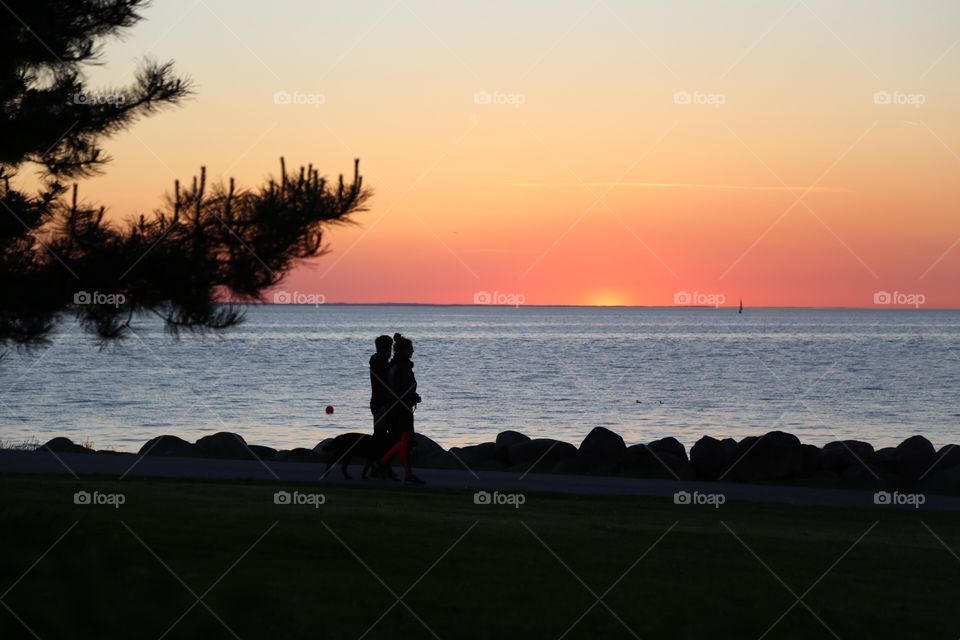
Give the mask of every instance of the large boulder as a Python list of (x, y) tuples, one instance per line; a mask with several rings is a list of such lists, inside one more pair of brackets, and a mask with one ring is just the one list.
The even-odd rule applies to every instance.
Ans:
[(960, 445), (952, 444), (943, 446), (937, 453), (936, 459), (936, 470), (960, 467)]
[(686, 449), (683, 444), (673, 437), (667, 437), (650, 442), (645, 446), (657, 454), (668, 454), (682, 460), (687, 461), (688, 457)]
[(312, 463), (318, 463), (324, 461), (322, 457), (315, 450), (301, 447), (288, 450), (275, 451), (273, 455), (268, 458), (262, 456), (267, 454), (260, 449), (267, 449), (253, 445), (251, 448), (260, 460), (271, 460), (279, 462)]
[(824, 470), (840, 473), (854, 465), (860, 466), (871, 463), (875, 452), (873, 446), (869, 443), (853, 440), (830, 442), (820, 450), (819, 463)]
[(915, 481), (930, 470), (936, 459), (936, 450), (930, 441), (923, 436), (917, 435), (905, 440), (896, 447), (895, 457), (898, 476), (908, 482)]
[(444, 468), (451, 469), (464, 467), (445, 449), (438, 443), (416, 431), (412, 442), (411, 455), (411, 460), (414, 465), (431, 468)]
[(66, 437), (55, 437), (37, 449), (40, 451), (47, 451), (55, 453), (95, 453), (92, 449), (76, 444)]
[(719, 440), (709, 436), (704, 436), (691, 447), (690, 454), (690, 461), (697, 478), (708, 480), (715, 480), (725, 473), (729, 467), (736, 459), (737, 445), (736, 441), (731, 438)]
[(446, 451), (441, 445), (428, 437), (415, 431), (411, 445), (416, 456), (428, 457)]
[(516, 431), (508, 430), (499, 433), (496, 437), (495, 442), (497, 446), (505, 447), (509, 448), (512, 445), (531, 441), (530, 437)]
[(226, 432), (218, 432), (218, 433), (200, 438), (196, 444), (196, 450), (199, 457), (212, 458), (237, 459), (254, 459), (255, 457), (242, 437), (237, 434)]
[[(248, 445), (254, 456), (262, 461), (267, 461), (272, 460), (277, 456), (278, 452), (277, 450), (271, 447), (260, 445)], [(303, 450), (312, 452), (311, 450)]]
[(876, 491), (889, 488), (896, 488), (891, 486), (897, 484), (885, 480), (883, 474), (878, 467), (860, 464), (855, 462), (844, 469), (841, 473), (842, 483), (846, 488), (868, 490)]
[(750, 437), (742, 439), (737, 448), (737, 458), (731, 471), (732, 476), (741, 482), (759, 482), (788, 480), (801, 477), (804, 469), (804, 452), (800, 440), (794, 435), (779, 431), (772, 431), (760, 437)]
[(878, 450), (874, 453), (873, 460), (873, 464), (882, 472), (891, 474), (895, 474), (897, 469), (897, 451), (895, 447), (886, 447)]
[(196, 449), (195, 445), (181, 438), (171, 435), (163, 435), (151, 439), (144, 444), (139, 451), (137, 455), (144, 456), (160, 456), (183, 457), (190, 457), (196, 455)]
[(820, 454), (821, 451), (819, 447), (809, 444), (802, 444), (802, 463), (800, 475), (805, 478), (810, 478), (816, 473), (819, 468)]
[(509, 448), (513, 445), (531, 441), (529, 437), (519, 432), (507, 430), (498, 434), (496, 438), (496, 449), (495, 454), (498, 461), (504, 465), (510, 465), (509, 452)]
[(683, 457), (679, 456), (675, 448), (666, 447), (662, 448), (655, 448), (652, 443), (648, 445), (634, 445), (627, 448), (623, 456), (620, 469), (622, 475), (650, 478), (689, 480), (693, 479), (693, 470), (684, 452)]
[(919, 483), (919, 489), (928, 493), (956, 495), (960, 493), (960, 466), (953, 466), (942, 468), (938, 465), (926, 476)]
[(513, 470), (525, 471), (549, 472), (563, 461), (577, 458), (578, 452), (575, 446), (566, 442), (550, 439), (534, 439), (526, 442), (520, 442), (509, 447), (508, 454)]
[(622, 437), (610, 430), (603, 427), (595, 427), (584, 439), (580, 445), (578, 459), (585, 470), (602, 473), (614, 473), (618, 469), (626, 450), (626, 446)]
[(420, 457), (414, 461), (415, 466), (419, 467), (439, 469), (448, 469), (465, 470), (464, 466), (450, 451), (444, 450), (439, 451), (435, 451), (429, 455)]
[(487, 443), (462, 447), (455, 447), (450, 449), (450, 454), (459, 459), (463, 464), (469, 468), (490, 469), (502, 468), (505, 465), (497, 459), (497, 451), (499, 447), (495, 442)]

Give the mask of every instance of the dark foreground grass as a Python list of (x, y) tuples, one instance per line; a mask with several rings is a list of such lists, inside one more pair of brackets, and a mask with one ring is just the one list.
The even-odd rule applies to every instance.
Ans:
[[(960, 550), (960, 518), (954, 515), (799, 508), (767, 505), (677, 506), (664, 499), (588, 498), (528, 495), (522, 507), (475, 505), (472, 494), (377, 488), (282, 487), (312, 493), (323, 491), (327, 502), (320, 507), (273, 504), (277, 485), (126, 480), (120, 482), (0, 477), (0, 638), (241, 638), (443, 638), (740, 638), (957, 638), (960, 634), (960, 561), (945, 545)], [(122, 507), (73, 505), (77, 490), (125, 494)]]

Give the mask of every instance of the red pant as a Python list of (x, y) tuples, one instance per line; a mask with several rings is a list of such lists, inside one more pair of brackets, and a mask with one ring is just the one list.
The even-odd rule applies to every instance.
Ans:
[(412, 435), (410, 431), (406, 431), (401, 434), (400, 439), (383, 457), (380, 461), (384, 464), (388, 464), (395, 455), (400, 454), (405, 471), (408, 475), (412, 473), (409, 457), (409, 446)]

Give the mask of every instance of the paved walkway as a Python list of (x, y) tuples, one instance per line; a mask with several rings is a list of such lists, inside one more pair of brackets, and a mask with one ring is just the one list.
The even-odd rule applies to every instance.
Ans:
[[(826, 507), (884, 509), (902, 508), (914, 510), (912, 506), (897, 507), (875, 504), (873, 491), (705, 482), (680, 482), (665, 480), (614, 477), (506, 472), (502, 471), (421, 469), (416, 471), (428, 484), (424, 487), (405, 487), (411, 490), (450, 489), (473, 491), (483, 490), (516, 493), (558, 493), (576, 495), (672, 497), (678, 491), (703, 494), (723, 494), (725, 502), (755, 502)], [(233, 479), (333, 485), (406, 486), (379, 479), (359, 480), (361, 466), (351, 467), (352, 481), (344, 480), (336, 466), (323, 478), (325, 465), (313, 463), (265, 463), (253, 460), (223, 460), (192, 458), (140, 457), (133, 454), (53, 454), (45, 452), (0, 451), (0, 474), (62, 475), (79, 477), (98, 476), (117, 478), (167, 478), (223, 480)], [(960, 511), (960, 497), (927, 495), (920, 511)]]

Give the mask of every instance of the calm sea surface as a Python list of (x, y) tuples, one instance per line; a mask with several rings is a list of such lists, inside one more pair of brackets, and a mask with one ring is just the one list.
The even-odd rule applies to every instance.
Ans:
[(417, 429), (447, 446), (488, 441), (504, 428), (578, 443), (596, 425), (619, 431), (629, 445), (671, 435), (690, 445), (702, 435), (742, 437), (781, 428), (817, 445), (837, 438), (856, 438), (887, 446), (919, 432), (938, 446), (960, 440), (960, 312), (929, 310), (809, 310), (749, 309), (742, 315), (723, 309), (534, 308), (399, 306), (266, 306), (249, 307), (246, 324), (222, 335), (169, 337), (159, 324), (144, 318), (128, 341), (100, 350), (94, 340), (71, 325), (61, 328), (48, 347), (29, 352), (9, 351), (0, 364), (0, 439), (12, 443), (63, 435), (101, 447), (134, 452), (150, 437), (168, 433), (191, 439), (224, 429), (242, 434), (248, 442), (282, 448), (309, 446), (334, 433), (370, 429), (367, 364), (375, 335), (401, 331), (414, 340), (416, 370), (424, 402), (417, 410)]

